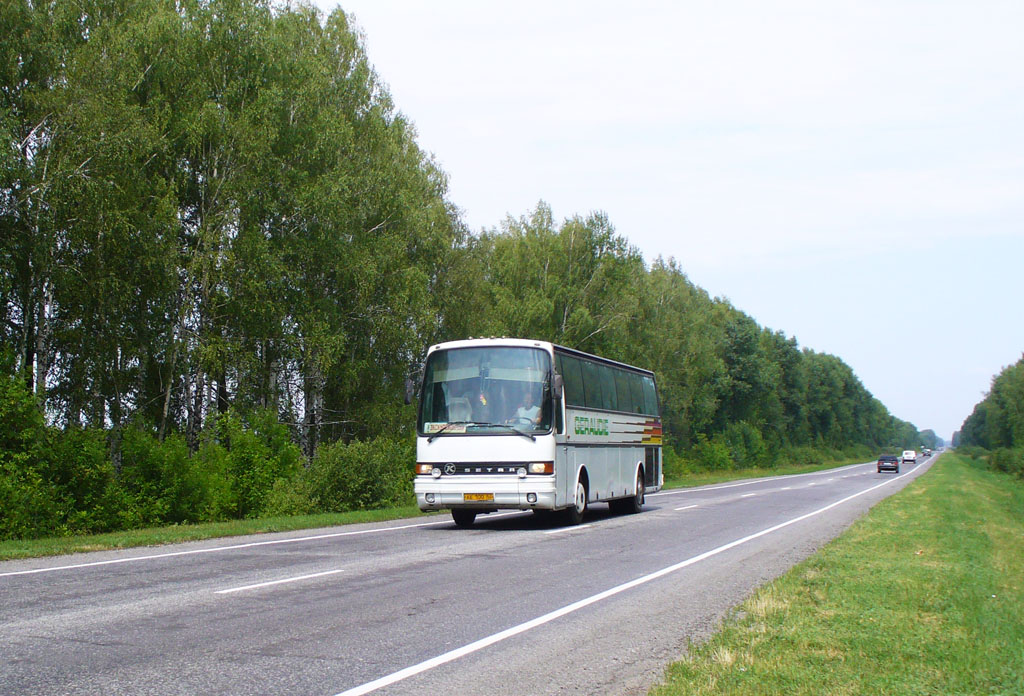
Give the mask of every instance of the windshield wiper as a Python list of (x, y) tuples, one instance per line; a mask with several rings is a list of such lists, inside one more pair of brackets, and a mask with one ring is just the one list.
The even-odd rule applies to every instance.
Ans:
[(536, 437), (533, 435), (507, 424), (467, 421), (453, 421), (447, 423), (429, 437), (426, 442), (430, 443), (443, 434), (450, 428), (454, 426), (479, 427), (491, 427), (504, 428), (529, 439), (536, 442)]
[(490, 423), (473, 423), (473, 425), (478, 426), (495, 427), (504, 428), (512, 431), (519, 435), (529, 438), (532, 441), (536, 441), (536, 437), (531, 434), (514, 427), (508, 424)]

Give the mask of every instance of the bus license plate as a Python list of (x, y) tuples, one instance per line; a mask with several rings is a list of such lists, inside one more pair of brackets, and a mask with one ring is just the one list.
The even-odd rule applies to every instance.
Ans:
[(464, 493), (464, 502), (477, 501), (494, 501), (494, 493)]

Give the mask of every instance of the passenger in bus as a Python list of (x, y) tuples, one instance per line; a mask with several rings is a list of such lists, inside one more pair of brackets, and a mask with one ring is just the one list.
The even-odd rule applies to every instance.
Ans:
[(448, 418), (448, 422), (463, 422), (473, 420), (472, 407), (469, 399), (465, 394), (465, 386), (454, 386), (453, 391), (454, 395), (449, 398), (447, 404)]

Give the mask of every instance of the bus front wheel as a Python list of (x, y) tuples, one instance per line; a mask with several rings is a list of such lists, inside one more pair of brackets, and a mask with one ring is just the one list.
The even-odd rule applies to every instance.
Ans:
[(574, 505), (567, 509), (567, 520), (570, 525), (577, 525), (581, 523), (587, 508), (587, 501), (588, 493), (586, 485), (583, 480), (578, 480), (576, 489)]
[(474, 522), (477, 513), (475, 511), (463, 509), (452, 509), (451, 512), (453, 519), (456, 525), (461, 528), (467, 528), (472, 526)]

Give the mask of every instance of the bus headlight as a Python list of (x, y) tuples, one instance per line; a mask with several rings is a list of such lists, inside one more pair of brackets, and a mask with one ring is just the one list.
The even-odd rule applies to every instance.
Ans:
[(442, 474), (441, 469), (437, 467), (434, 467), (431, 471), (431, 476), (436, 479), (440, 478)]
[(425, 499), (428, 504), (433, 504), (435, 501), (435, 494), (433, 493), (426, 493), (425, 495)]
[(528, 465), (530, 474), (553, 474), (553, 462), (548, 462), (533, 462)]
[(517, 474), (519, 478), (525, 478), (527, 475), (527, 469), (524, 467), (519, 467), (517, 470)]
[(433, 465), (431, 464), (417, 463), (415, 470), (417, 475), (430, 475), (432, 472)]

